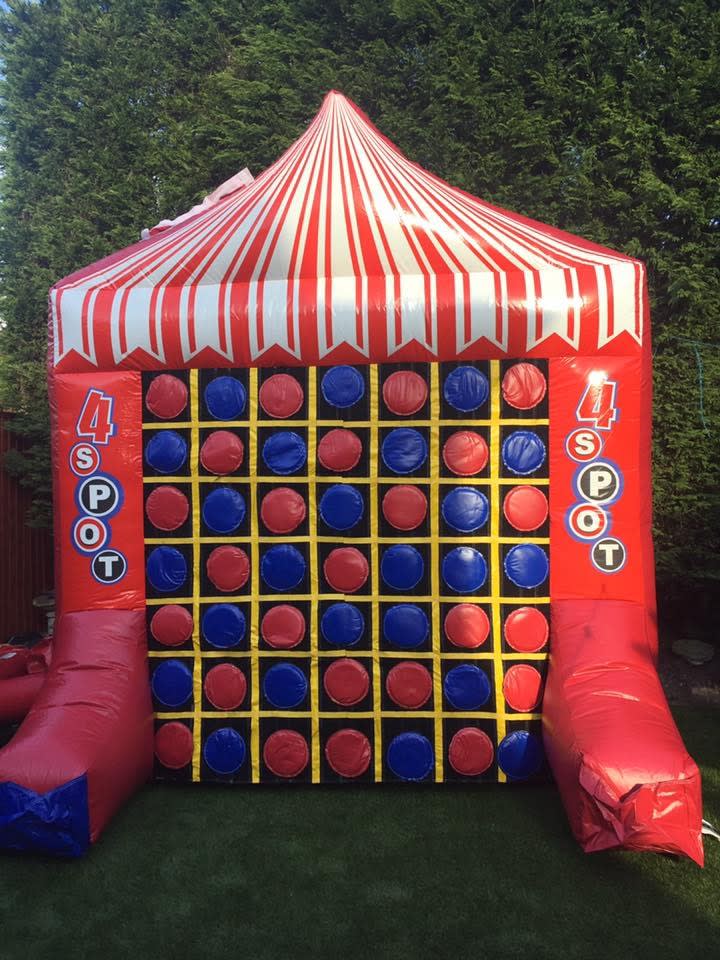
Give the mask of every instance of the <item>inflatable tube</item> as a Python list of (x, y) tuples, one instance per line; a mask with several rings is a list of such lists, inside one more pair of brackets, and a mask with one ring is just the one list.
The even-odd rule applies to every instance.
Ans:
[(0, 682), (0, 725), (16, 723), (25, 717), (43, 686), (47, 675), (43, 672), (22, 675)]

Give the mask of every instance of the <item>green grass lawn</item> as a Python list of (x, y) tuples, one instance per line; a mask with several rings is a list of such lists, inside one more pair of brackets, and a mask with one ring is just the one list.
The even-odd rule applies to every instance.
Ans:
[[(582, 855), (571, 836), (557, 795), (552, 787), (516, 788), (236, 789), (150, 786), (141, 792), (113, 823), (86, 860), (67, 862), (5, 856), (0, 859), (0, 959), (185, 960), (336, 958), (471, 960), (477, 958), (538, 960), (712, 957), (720, 952), (720, 844), (708, 840), (706, 870), (667, 857), (621, 853)], [(686, 709), (677, 715), (689, 749), (704, 768), (706, 818), (720, 822), (720, 745), (717, 712)]]

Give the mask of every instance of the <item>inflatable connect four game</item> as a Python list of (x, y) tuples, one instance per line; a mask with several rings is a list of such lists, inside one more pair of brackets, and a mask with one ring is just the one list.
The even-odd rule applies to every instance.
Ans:
[(0, 847), (81, 855), (125, 799), (147, 779), (251, 784), (471, 784), (528, 782), (554, 775), (576, 837), (587, 851), (616, 847), (684, 853), (702, 864), (700, 779), (671, 718), (657, 677), (650, 468), (651, 381), (647, 294), (642, 263), (472, 198), (408, 161), (347, 98), (332, 92), (302, 137), (256, 179), (244, 170), (187, 214), (145, 232), (142, 241), (59, 282), (51, 292), (50, 376), (56, 509), (58, 622), (49, 677), (13, 740), (0, 752)]

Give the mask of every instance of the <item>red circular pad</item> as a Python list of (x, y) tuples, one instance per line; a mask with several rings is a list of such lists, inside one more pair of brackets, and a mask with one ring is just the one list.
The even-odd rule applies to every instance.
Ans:
[(293, 531), (302, 523), (306, 516), (306, 505), (302, 496), (296, 491), (287, 487), (277, 487), (268, 492), (262, 500), (260, 512), (261, 518), (266, 527), (273, 533), (280, 534), (287, 534)]
[(477, 776), (487, 771), (493, 762), (494, 754), (493, 744), (489, 736), (483, 731), (474, 727), (466, 727), (457, 731), (450, 742), (448, 753), (449, 762), (454, 771), (465, 776)]
[(478, 433), (468, 430), (461, 430), (451, 435), (445, 443), (443, 449), (443, 460), (450, 471), (459, 476), (472, 476), (483, 470), (488, 460), (488, 447), (484, 438)]
[(244, 449), (242, 441), (237, 435), (227, 430), (218, 430), (212, 432), (203, 442), (200, 453), (200, 460), (203, 467), (211, 473), (218, 475), (230, 474), (238, 470), (244, 460)]
[(184, 493), (176, 487), (163, 485), (155, 488), (149, 495), (146, 501), (145, 509), (148, 520), (159, 530), (168, 531), (173, 531), (181, 527), (189, 515), (189, 502)]
[(278, 777), (289, 778), (298, 776), (307, 766), (309, 759), (309, 750), (308, 745), (304, 737), (296, 731), (285, 729), (272, 733), (265, 742), (263, 750), (263, 759), (267, 768)]
[(190, 729), (179, 721), (172, 721), (162, 725), (155, 733), (154, 744), (155, 754), (162, 765), (170, 769), (176, 770), (184, 767), (192, 761), (193, 751), (193, 738)]
[(526, 410), (531, 408), (541, 402), (545, 395), (547, 386), (545, 377), (541, 370), (532, 364), (524, 362), (515, 364), (506, 371), (502, 383), (502, 393), (505, 400), (509, 405), (517, 409)]
[(228, 545), (224, 545), (214, 549), (208, 557), (206, 566), (208, 578), (222, 592), (231, 592), (241, 589), (248, 581), (250, 570), (250, 563), (247, 554), (240, 548)]
[(325, 754), (328, 764), (334, 772), (342, 776), (350, 778), (361, 776), (369, 768), (372, 752), (369, 739), (359, 731), (348, 727), (335, 732), (328, 738), (325, 748)]
[(531, 712), (538, 704), (541, 698), (543, 682), (541, 674), (536, 668), (528, 664), (517, 664), (510, 667), (506, 673), (503, 682), (503, 693), (506, 701), (511, 708), (523, 713)]
[(413, 485), (397, 485), (390, 488), (383, 498), (382, 505), (383, 514), (388, 523), (396, 529), (406, 531), (416, 529), (424, 520), (428, 510), (427, 498), (421, 489)]
[(157, 417), (166, 420), (175, 418), (187, 407), (188, 391), (184, 382), (174, 375), (168, 374), (161, 374), (152, 380), (146, 395), (145, 402), (147, 409)]
[(358, 704), (366, 697), (370, 686), (370, 680), (367, 670), (359, 661), (346, 658), (340, 658), (332, 663), (325, 672), (323, 680), (324, 689), (331, 700), (338, 705), (351, 706)]
[(383, 387), (383, 398), (386, 406), (392, 413), (402, 416), (409, 416), (420, 410), (426, 401), (428, 393), (427, 383), (420, 375), (412, 371), (395, 371), (385, 381)]
[(368, 579), (369, 567), (366, 557), (355, 547), (340, 547), (332, 550), (324, 561), (323, 567), (325, 578), (332, 589), (342, 593), (354, 593), (362, 587)]
[(185, 607), (174, 604), (169, 604), (161, 607), (153, 615), (150, 625), (150, 632), (157, 642), (165, 646), (173, 647), (181, 645), (191, 637), (193, 629), (193, 618)]
[(546, 617), (535, 607), (521, 607), (512, 611), (505, 620), (504, 627), (504, 634), (507, 644), (518, 652), (526, 653), (537, 652), (543, 648), (548, 641), (549, 627)]
[(285, 604), (280, 604), (269, 609), (265, 614), (261, 622), (261, 636), (268, 645), (276, 649), (291, 649), (298, 645), (304, 637), (306, 628), (306, 622), (303, 613), (295, 607)]
[(423, 665), (416, 661), (404, 661), (399, 663), (390, 670), (386, 678), (386, 691), (395, 704), (405, 709), (418, 709), (426, 703), (432, 694), (432, 677), (430, 673)]
[(346, 472), (354, 468), (359, 463), (362, 453), (362, 441), (352, 430), (344, 428), (335, 428), (326, 433), (319, 441), (317, 452), (319, 462), (325, 469), (338, 473)]
[(245, 698), (247, 690), (247, 684), (245, 676), (239, 668), (229, 663), (221, 663), (208, 671), (204, 681), (204, 691), (207, 698), (213, 706), (220, 710), (234, 710), (238, 708)]
[(512, 488), (506, 495), (503, 504), (503, 512), (509, 523), (518, 530), (525, 532), (538, 529), (545, 521), (548, 515), (548, 502), (545, 493), (537, 487), (525, 485)]
[(444, 628), (447, 638), (454, 646), (466, 649), (476, 649), (484, 644), (489, 634), (490, 624), (487, 614), (481, 607), (471, 603), (461, 603), (451, 608), (445, 618)]
[(261, 386), (259, 392), (259, 401), (262, 408), (269, 416), (282, 419), (290, 417), (297, 413), (303, 404), (304, 394), (302, 387), (298, 381), (291, 375), (282, 373), (271, 375)]

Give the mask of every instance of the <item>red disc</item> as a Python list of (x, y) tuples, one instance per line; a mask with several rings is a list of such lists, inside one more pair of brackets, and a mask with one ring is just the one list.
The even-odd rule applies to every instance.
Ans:
[(489, 634), (490, 624), (487, 614), (483, 608), (471, 603), (461, 603), (451, 608), (445, 618), (444, 625), (445, 634), (450, 642), (455, 646), (466, 649), (476, 649), (484, 644)]
[(220, 710), (234, 710), (238, 708), (245, 698), (247, 690), (247, 684), (245, 676), (239, 668), (229, 663), (222, 663), (211, 668), (206, 675), (203, 686), (206, 697), (214, 707)]
[(324, 689), (331, 700), (338, 705), (351, 706), (358, 704), (366, 697), (370, 686), (369, 673), (359, 661), (347, 658), (341, 658), (334, 661), (325, 672), (323, 680)]
[(222, 592), (231, 592), (241, 589), (248, 581), (250, 569), (250, 563), (246, 551), (234, 546), (224, 545), (214, 549), (208, 557), (206, 566), (208, 578)]
[(271, 734), (265, 742), (263, 750), (263, 759), (267, 768), (277, 776), (285, 778), (295, 777), (302, 773), (309, 761), (309, 750), (307, 742), (303, 736), (295, 730), (282, 729)]
[(506, 495), (503, 504), (503, 512), (509, 523), (518, 530), (524, 532), (536, 530), (544, 523), (548, 515), (548, 502), (545, 493), (537, 487), (525, 485), (512, 488)]
[(450, 471), (459, 476), (472, 476), (483, 470), (488, 460), (488, 447), (484, 438), (478, 433), (468, 430), (461, 430), (451, 435), (445, 443), (443, 449), (443, 460)]
[(145, 400), (146, 408), (157, 417), (165, 420), (177, 418), (187, 405), (188, 391), (184, 382), (174, 375), (168, 374), (161, 374), (152, 380), (148, 389)]
[(494, 750), (490, 737), (483, 731), (474, 727), (466, 727), (457, 731), (450, 742), (448, 753), (448, 757), (451, 767), (458, 773), (465, 776), (477, 776), (487, 771), (493, 762)]
[(386, 678), (386, 691), (395, 704), (406, 709), (418, 709), (426, 703), (432, 694), (432, 677), (430, 672), (420, 663), (416, 661), (402, 661), (391, 669)]
[(184, 767), (192, 761), (193, 751), (193, 738), (190, 729), (179, 721), (172, 721), (161, 725), (155, 733), (154, 744), (155, 754), (162, 765), (170, 769), (176, 770)]
[(325, 754), (328, 764), (334, 772), (342, 776), (352, 778), (360, 776), (369, 768), (372, 753), (370, 741), (364, 734), (357, 730), (350, 728), (344, 728), (335, 732), (329, 737), (325, 746)]
[(428, 391), (427, 383), (418, 373), (411, 371), (396, 371), (387, 378), (383, 385), (383, 398), (386, 406), (392, 413), (402, 416), (409, 416), (420, 410), (426, 402)]
[(200, 453), (200, 460), (203, 467), (211, 473), (218, 475), (230, 474), (238, 470), (244, 459), (244, 447), (240, 437), (228, 430), (217, 430), (208, 435), (202, 445)]
[(332, 589), (342, 593), (354, 593), (362, 587), (368, 579), (369, 567), (366, 557), (356, 547), (340, 547), (332, 550), (324, 561), (323, 569), (326, 580)]
[(406, 531), (415, 529), (424, 521), (428, 508), (427, 499), (423, 491), (419, 487), (412, 485), (397, 485), (390, 488), (383, 498), (382, 505), (383, 514), (388, 523), (396, 529)]
[(266, 527), (273, 533), (280, 534), (287, 534), (295, 530), (304, 521), (306, 514), (306, 505), (302, 496), (296, 491), (287, 487), (277, 487), (268, 492), (262, 500), (260, 512), (261, 518)]
[(172, 531), (178, 529), (187, 519), (189, 512), (189, 503), (184, 493), (176, 487), (163, 485), (155, 488), (149, 495), (146, 501), (145, 509), (148, 520), (157, 528), (164, 531)]
[(185, 607), (174, 604), (168, 604), (161, 607), (154, 613), (150, 625), (150, 631), (155, 640), (165, 646), (173, 647), (181, 645), (191, 637), (193, 630), (193, 618)]
[(539, 368), (527, 362), (521, 362), (515, 364), (506, 371), (502, 383), (502, 393), (505, 400), (509, 405), (517, 409), (526, 410), (531, 408), (541, 402), (545, 395), (547, 386), (545, 376)]
[(285, 604), (280, 604), (269, 609), (262, 619), (260, 629), (262, 638), (270, 646), (276, 649), (291, 649), (298, 645), (304, 637), (306, 628), (306, 622), (303, 613), (295, 607)]
[(359, 463), (362, 453), (362, 442), (357, 434), (347, 428), (336, 428), (323, 435), (319, 442), (317, 452), (319, 462), (325, 469), (338, 473), (346, 472), (354, 468)]
[(541, 674), (536, 668), (528, 664), (515, 664), (508, 669), (503, 680), (503, 693), (506, 701), (511, 708), (519, 712), (526, 713), (533, 711), (540, 701), (543, 683)]
[(299, 382), (291, 375), (281, 373), (270, 376), (261, 386), (259, 392), (259, 401), (262, 408), (269, 416), (277, 418), (289, 418), (298, 412), (302, 406), (304, 397), (303, 389)]
[(535, 607), (521, 607), (514, 610), (509, 614), (504, 623), (504, 634), (507, 644), (518, 652), (526, 653), (537, 652), (544, 647), (548, 639), (549, 629), (546, 617)]

